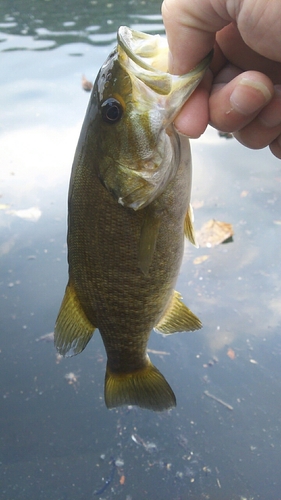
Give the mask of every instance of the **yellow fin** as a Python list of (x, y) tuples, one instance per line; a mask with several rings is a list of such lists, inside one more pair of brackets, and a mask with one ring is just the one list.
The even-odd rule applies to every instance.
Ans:
[(144, 275), (147, 276), (153, 257), (156, 245), (161, 220), (159, 216), (152, 212), (148, 211), (144, 220), (141, 231), (139, 249), (138, 260), (139, 266)]
[(105, 380), (105, 403), (108, 408), (112, 408), (124, 405), (136, 405), (140, 407), (155, 411), (162, 411), (170, 408), (176, 406), (176, 398), (170, 386), (158, 369), (152, 364), (147, 356), (148, 363), (146, 367), (133, 373), (113, 373), (107, 365)]
[(66, 288), (65, 294), (62, 302), (56, 323), (55, 328), (54, 342), (57, 349), (60, 354), (70, 356), (78, 354), (84, 349), (94, 333), (95, 327), (90, 323), (81, 307), (73, 286), (69, 283)]
[(202, 326), (201, 322), (185, 305), (181, 300), (181, 294), (174, 290), (173, 296), (166, 310), (164, 315), (161, 319), (159, 323), (155, 326), (155, 330), (161, 333), (168, 334), (185, 331), (193, 331), (201, 328)]
[(184, 231), (185, 235), (194, 246), (198, 247), (198, 245), (196, 241), (195, 232), (193, 226), (193, 219), (194, 221), (193, 210), (191, 204), (189, 204), (189, 206), (188, 210), (186, 214), (184, 225)]

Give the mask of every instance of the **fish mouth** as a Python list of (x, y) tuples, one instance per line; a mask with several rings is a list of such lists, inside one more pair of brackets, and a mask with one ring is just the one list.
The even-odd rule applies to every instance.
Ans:
[(158, 94), (169, 97), (169, 107), (174, 109), (170, 119), (173, 120), (175, 114), (179, 110), (195, 89), (201, 80), (212, 59), (213, 50), (193, 69), (185, 75), (173, 75), (168, 72), (168, 54), (169, 50), (166, 38), (159, 35), (151, 35), (133, 30), (125, 26), (120, 26), (117, 33), (119, 59), (125, 68), (154, 91)]
[(167, 73), (168, 53), (168, 46), (166, 40), (159, 35), (151, 35), (133, 30), (125, 26), (120, 26), (117, 33), (117, 39), (120, 46), (131, 60), (135, 62), (137, 65), (145, 70), (155, 72), (157, 71)]

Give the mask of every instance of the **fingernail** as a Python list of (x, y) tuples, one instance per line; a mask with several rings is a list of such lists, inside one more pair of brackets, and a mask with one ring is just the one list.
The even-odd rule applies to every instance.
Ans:
[[(239, 83), (235, 88), (230, 97), (230, 102), (234, 110), (244, 115), (250, 115), (256, 111), (270, 100), (272, 96), (269, 90), (263, 83), (254, 81), (247, 78), (242, 78)], [(249, 88), (253, 91), (251, 96), (249, 96), (249, 90), (245, 92), (245, 87)]]
[(264, 109), (260, 113), (258, 117), (259, 121), (266, 127), (271, 128), (275, 127), (281, 124), (281, 85), (274, 85), (274, 97), (269, 105)]

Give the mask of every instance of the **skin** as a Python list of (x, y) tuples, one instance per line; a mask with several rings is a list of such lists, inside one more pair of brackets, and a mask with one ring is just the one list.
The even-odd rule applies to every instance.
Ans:
[(281, 0), (195, 0), (163, 0), (162, 13), (170, 49), (170, 71), (175, 74), (184, 74), (193, 67), (214, 47), (214, 56), (210, 69), (201, 84), (188, 101), (175, 121), (176, 129), (192, 138), (197, 138), (203, 133), (208, 123), (219, 130), (233, 133), (237, 140), (249, 148), (258, 149), (268, 146), (274, 155), (281, 160)]

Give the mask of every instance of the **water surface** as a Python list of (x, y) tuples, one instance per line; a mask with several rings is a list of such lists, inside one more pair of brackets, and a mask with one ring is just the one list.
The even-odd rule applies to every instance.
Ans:
[[(281, 461), (280, 437), (281, 351), (280, 328), (281, 295), (280, 288), (281, 177), (280, 162), (267, 151), (249, 151), (234, 140), (223, 139), (210, 127), (201, 139), (192, 142), (194, 170), (193, 200), (196, 230), (211, 218), (231, 223), (234, 229), (233, 242), (212, 248), (194, 249), (188, 242), (177, 286), (187, 305), (202, 319), (202, 331), (163, 337), (153, 333), (149, 343), (152, 360), (166, 377), (176, 393), (177, 409), (158, 414), (132, 407), (108, 411), (103, 400), (105, 353), (98, 331), (82, 355), (69, 359), (58, 358), (52, 343), (40, 338), (52, 332), (67, 278), (66, 247), (66, 201), (71, 164), (89, 96), (81, 87), (82, 74), (92, 81), (115, 42), (117, 27), (122, 24), (153, 33), (163, 33), (159, 2), (111, 1), (74, 2), (75, 1), (2, 1), (0, 7), (0, 47), (1, 71), (0, 191), (1, 395), (1, 439), (0, 498), (12, 500), (88, 500), (96, 498), (134, 500), (201, 500), (280, 499), (281, 482), (277, 464)], [(232, 408), (212, 399), (211, 394)], [(197, 263), (200, 256), (206, 256), (204, 261)]]

